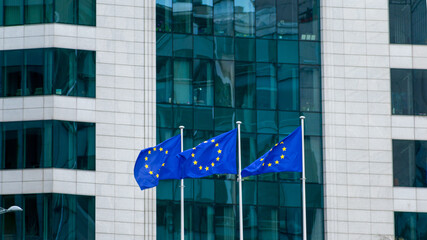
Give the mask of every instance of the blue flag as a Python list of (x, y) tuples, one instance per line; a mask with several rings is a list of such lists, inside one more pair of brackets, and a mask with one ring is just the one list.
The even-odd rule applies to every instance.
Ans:
[(185, 151), (177, 155), (180, 161), (182, 178), (199, 178), (215, 174), (237, 174), (236, 165), (236, 140), (237, 130), (235, 129), (215, 137), (208, 140), (191, 149)]
[(164, 179), (180, 179), (180, 171), (179, 162), (176, 158), (176, 155), (181, 152), (181, 135), (177, 135), (161, 143), (154, 147), (148, 148), (141, 151), (136, 161), (134, 169), (134, 176), (136, 181), (142, 190), (149, 188), (154, 187), (158, 185), (158, 181)]
[(302, 172), (302, 139), (301, 126), (295, 130), (266, 153), (247, 167), (243, 169), (241, 174), (243, 178), (244, 177), (248, 176), (274, 172)]

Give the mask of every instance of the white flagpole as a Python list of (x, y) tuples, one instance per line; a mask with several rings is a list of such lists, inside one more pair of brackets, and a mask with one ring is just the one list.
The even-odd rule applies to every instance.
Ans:
[(242, 172), (241, 165), (241, 145), (240, 130), (240, 126), (242, 123), (241, 121), (237, 121), (238, 133), (238, 153), (239, 167), (238, 172), (239, 192), (239, 224), (240, 236), (240, 240), (243, 240), (243, 212), (242, 193), (242, 183), (241, 170)]
[[(184, 179), (181, 179), (181, 187), (180, 185), (181, 191), (181, 240), (184, 240)], [(182, 153), (184, 149), (183, 142), (183, 132), (184, 126), (179, 126), (181, 134), (181, 151)]]
[(303, 224), (303, 240), (307, 240), (307, 233), (306, 214), (306, 186), (305, 167), (305, 157), (304, 138), (304, 121), (305, 117), (304, 116), (300, 116), (301, 122), (302, 146), (302, 206), (303, 214), (302, 212)]

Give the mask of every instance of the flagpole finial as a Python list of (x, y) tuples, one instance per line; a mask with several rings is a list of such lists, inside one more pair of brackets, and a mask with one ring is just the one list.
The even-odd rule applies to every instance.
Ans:
[(237, 121), (236, 124), (242, 124), (242, 122), (241, 121)]
[(300, 116), (300, 119), (305, 119), (305, 116)]
[(182, 126), (179, 126), (180, 129), (184, 129), (186, 127)]

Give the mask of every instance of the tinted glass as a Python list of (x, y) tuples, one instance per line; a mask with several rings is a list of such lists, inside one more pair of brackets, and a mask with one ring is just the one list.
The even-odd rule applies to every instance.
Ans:
[(192, 49), (193, 47), (193, 40), (192, 35), (177, 34), (173, 34), (173, 55), (177, 57), (192, 57), (193, 55)]
[(44, 157), (43, 144), (44, 141), (43, 136), (43, 121), (37, 121), (35, 122), (24, 122), (24, 143), (25, 147), (24, 156), (25, 161), (24, 168), (39, 168), (44, 167), (43, 164)]
[(410, 115), (414, 113), (413, 106), (413, 88), (412, 71), (405, 69), (391, 69), (391, 92), (392, 110), (392, 114), (401, 115)]
[(233, 60), (234, 58), (234, 38), (224, 37), (214, 37), (214, 56), (216, 59), (220, 59)]
[(277, 33), (279, 39), (285, 39), (298, 40), (298, 5), (296, 0), (282, 0), (277, 2)]
[(418, 238), (417, 237), (417, 213), (401, 212), (395, 212), (394, 214), (395, 228), (395, 234), (396, 238), (407, 239), (420, 239)]
[(389, 1), (389, 8), (390, 30), (390, 43), (408, 44), (412, 42), (411, 35), (411, 20), (411, 1), (403, 0), (399, 0), (397, 1)]
[(427, 24), (427, 14), (426, 1), (418, 0), (413, 0), (412, 3), (411, 10), (412, 16), (411, 20), (412, 42), (414, 44), (427, 44), (427, 30), (425, 27)]
[(59, 95), (72, 96), (76, 96), (76, 78), (77, 62), (76, 60), (77, 50), (63, 49), (54, 49), (54, 60), (55, 62), (53, 72), (53, 94)]
[(255, 95), (256, 89), (256, 67), (255, 63), (249, 63), (235, 62), (235, 85), (236, 107), (243, 108), (254, 108), (256, 103)]
[(161, 58), (159, 57), (155, 60), (157, 60), (156, 77), (156, 101), (159, 103), (172, 103), (173, 85), (173, 69), (172, 60), (167, 58)]
[(257, 62), (267, 62), (271, 63), (276, 62), (277, 53), (277, 49), (276, 42), (275, 40), (256, 39), (256, 58)]
[[(300, 111), (313, 111), (320, 112), (321, 110), (321, 79), (320, 66), (300, 66), (300, 94), (301, 94), (300, 98), (304, 100), (300, 102)], [(287, 85), (290, 87), (292, 86)]]
[(278, 240), (279, 238), (279, 233), (278, 229), (279, 225), (279, 210), (278, 208), (270, 207), (259, 207), (258, 210), (258, 223), (259, 231), (258, 229), (259, 239), (263, 239)]
[(320, 37), (319, 32), (320, 34), (319, 19), (320, 19), (319, 14), (319, 4), (317, 0), (298, 0), (298, 12), (299, 30), (300, 40), (304, 40), (319, 41)]
[(233, 36), (234, 34), (233, 19), (234, 21), (234, 7), (233, 0), (214, 0), (214, 34), (216, 35), (227, 36)]
[(209, 60), (199, 60), (195, 59), (193, 63), (194, 63), (193, 72), (193, 96), (195, 105), (199, 105), (212, 106), (214, 101), (213, 91), (214, 87), (213, 66), (214, 62)]
[(255, 43), (255, 39), (247, 38), (235, 38), (235, 60), (238, 61), (255, 61), (255, 56), (256, 50)]
[(194, 36), (194, 57), (197, 58), (205, 58), (212, 59), (213, 57), (213, 37), (211, 36)]
[(415, 166), (415, 142), (407, 140), (393, 140), (393, 170), (394, 186), (408, 186), (412, 187), (415, 186), (416, 177)]
[(45, 75), (44, 68), (44, 53), (43, 49), (33, 49), (25, 51), (25, 63), (26, 83), (28, 95), (41, 95), (45, 93), (43, 89), (44, 85), (44, 73)]
[(176, 59), (174, 62), (174, 81), (173, 79), (174, 87), (174, 103), (179, 104), (192, 104), (193, 100), (192, 95), (192, 60)]
[(279, 40), (277, 43), (277, 50), (278, 62), (281, 63), (298, 63), (298, 41), (289, 41)]
[(261, 63), (256, 64), (256, 96), (257, 108), (262, 109), (276, 109), (277, 105), (277, 94), (276, 69), (273, 64)]
[(299, 88), (298, 73), (299, 73), (297, 65), (290, 65), (282, 64), (278, 66), (278, 108), (281, 110), (298, 110), (298, 106), (299, 96), (298, 92)]
[(94, 51), (77, 51), (77, 96), (86, 97), (90, 97), (95, 98), (95, 89), (96, 67), (96, 57)]
[(4, 8), (3, 6), (4, 14), (4, 25), (6, 26), (23, 24), (23, 0), (4, 0)]
[(427, 115), (427, 94), (426, 96), (427, 88), (427, 70), (413, 70), (413, 80), (414, 80), (413, 84), (414, 88), (413, 87), (414, 93), (413, 91), (414, 105), (414, 111), (415, 115), (423, 115), (423, 116)]
[(3, 123), (3, 130), (2, 134), (3, 138), (3, 143), (2, 156), (4, 156), (4, 164), (3, 169), (17, 169), (22, 168), (22, 151), (23, 153), (22, 124), (20, 123)]
[(44, 9), (43, 0), (25, 0), (25, 24), (42, 23), (43, 23), (44, 19)]
[[(196, 129), (196, 131), (201, 130), (213, 130), (214, 124), (214, 112), (213, 108), (209, 107), (195, 107), (194, 110), (194, 129)], [(203, 141), (212, 137), (208, 137), (200, 141)]]
[(192, 27), (192, 1), (190, 0), (173, 0), (173, 31), (179, 33), (191, 33)]
[(236, 0), (234, 1), (235, 9), (235, 36), (240, 37), (253, 37), (255, 34), (255, 0)]
[(213, 32), (213, 0), (193, 0), (193, 33), (196, 34), (212, 34)]
[(156, 54), (159, 56), (172, 56), (172, 34), (166, 33), (157, 32), (156, 35)]
[(95, 170), (95, 124), (91, 123), (77, 123), (77, 143), (78, 141), (77, 148), (77, 169), (91, 170)]
[(58, 168), (75, 169), (77, 168), (76, 155), (75, 148), (76, 150), (76, 124), (71, 122), (63, 122), (55, 121), (53, 127), (53, 167)]
[(235, 104), (234, 99), (234, 90), (235, 86), (234, 73), (234, 62), (228, 61), (215, 61), (214, 75), (215, 79), (215, 106), (234, 107)]
[(273, 38), (275, 37), (276, 29), (276, 1), (274, 0), (257, 0), (256, 3), (256, 35), (257, 37), (268, 38)]
[(78, 1), (78, 24), (83, 25), (95, 26), (96, 24), (96, 1), (94, 0), (87, 0), (81, 1), (82, 0)]
[(77, 18), (76, 9), (76, 2), (78, 1), (70, 0), (62, 0), (60, 1), (55, 1), (55, 10), (54, 21), (60, 23), (66, 23), (71, 24), (75, 23)]
[(156, 1), (156, 31), (159, 32), (171, 32), (172, 30), (172, 0), (158, 0), (160, 1)]
[(4, 78), (3, 76), (4, 86), (4, 96), (21, 96), (25, 95), (25, 91), (23, 91), (22, 76), (24, 57), (23, 51), (17, 50), (11, 51), (4, 51), (4, 63), (3, 70)]

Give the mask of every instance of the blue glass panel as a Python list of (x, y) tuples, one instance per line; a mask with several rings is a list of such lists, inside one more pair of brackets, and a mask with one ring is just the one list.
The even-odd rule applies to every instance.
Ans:
[(258, 110), (257, 113), (257, 121), (258, 123), (257, 128), (257, 132), (260, 133), (268, 133), (277, 134), (278, 129), (277, 118), (277, 112), (275, 111)]
[(319, 208), (323, 206), (322, 187), (322, 185), (320, 184), (306, 184), (306, 201), (307, 207), (315, 208)]
[(277, 48), (276, 43), (278, 43), (274, 40), (258, 39), (256, 39), (256, 61), (259, 62), (265, 62), (272, 63), (277, 61)]
[(4, 0), (4, 4), (3, 8), (4, 14), (4, 24), (5, 26), (18, 25), (23, 24), (23, 14), (24, 1), (22, 0)]
[(322, 177), (323, 169), (322, 146), (322, 138), (319, 136), (305, 136), (305, 156), (306, 170), (306, 174), (307, 182), (318, 183), (322, 183), (323, 179)]
[(427, 70), (413, 70), (413, 82), (414, 90), (413, 94), (414, 102), (414, 113), (415, 115), (419, 115), (426, 116), (427, 114), (427, 99), (426, 95), (427, 91)]
[(207, 60), (202, 60), (194, 59), (193, 76), (193, 99), (195, 105), (208, 106), (212, 106), (214, 102), (214, 83), (213, 70), (214, 66), (213, 61)]
[(24, 91), (24, 95), (41, 95), (45, 93), (43, 89), (44, 83), (44, 77), (45, 73), (44, 68), (44, 53), (43, 49), (31, 49), (25, 51), (25, 61), (24, 66), (25, 64), (26, 86), (26, 91)]
[(234, 128), (235, 120), (234, 122), (235, 117), (235, 113), (234, 109), (230, 108), (219, 108), (217, 107), (214, 109), (215, 113), (215, 119), (214, 117), (215, 123), (215, 130), (218, 131), (229, 131)]
[(234, 18), (234, 7), (233, 0), (215, 0), (214, 5), (214, 33), (215, 35), (226, 36), (233, 36), (234, 32), (233, 22)]
[(213, 37), (211, 36), (194, 36), (194, 48), (193, 50), (194, 58), (202, 58), (213, 59)]
[(232, 180), (225, 180), (223, 181), (215, 181), (215, 192), (218, 194), (215, 194), (215, 202), (217, 203), (232, 204), (237, 204), (236, 197), (238, 195), (237, 190), (236, 181)]
[(174, 122), (174, 128), (179, 128), (179, 126), (185, 126), (186, 129), (193, 129), (193, 109), (192, 107), (182, 106), (175, 105), (173, 108), (174, 118), (173, 116)]
[(173, 55), (176, 57), (190, 57), (190, 59), (193, 55), (193, 39), (192, 35), (178, 34), (174, 34), (173, 37)]
[(394, 221), (395, 219), (395, 234), (396, 238), (407, 239), (417, 239), (417, 227), (416, 229), (417, 221), (417, 213), (403, 212), (395, 212)]
[(389, 21), (390, 27), (390, 43), (409, 44), (412, 42), (411, 35), (411, 20), (411, 1), (389, 1), (389, 15), (390, 23)]
[(172, 61), (170, 58), (162, 57), (157, 57), (156, 60), (157, 67), (156, 68), (156, 99), (157, 103), (172, 103), (173, 85), (173, 72)]
[(255, 34), (255, 0), (236, 0), (234, 1), (235, 9), (235, 36), (240, 37), (253, 37)]
[(392, 114), (401, 115), (413, 115), (414, 113), (413, 90), (413, 80), (412, 71), (408, 69), (391, 69), (391, 96)]
[(427, 32), (426, 28), (427, 24), (427, 14), (426, 1), (420, 1), (414, 0), (416, 1), (412, 1), (411, 11), (412, 15), (411, 24), (412, 40), (412, 44), (427, 44)]
[(209, 179), (194, 179), (194, 197), (195, 201), (202, 202), (207, 202), (211, 203), (214, 202), (215, 198), (215, 180)]
[(214, 37), (214, 53), (215, 59), (233, 60), (234, 58), (234, 38), (226, 37)]
[(159, 0), (157, 1), (156, 2), (156, 31), (159, 32), (171, 32), (172, 30), (172, 0)]
[(238, 109), (236, 111), (236, 120), (242, 122), (241, 127), (241, 131), (244, 132), (253, 133), (251, 132), (256, 132), (257, 126), (257, 112), (256, 110)]
[(156, 211), (157, 215), (156, 217), (157, 223), (157, 235), (158, 239), (171, 240), (175, 239), (175, 237), (179, 239), (180, 233), (180, 205), (169, 201), (157, 201), (157, 207)]
[(25, 224), (25, 233), (26, 239), (43, 239), (44, 225), (48, 223), (44, 221), (45, 217), (44, 208), (44, 196), (41, 194), (29, 194), (24, 196), (24, 205), (22, 206), (24, 210)]
[(3, 145), (2, 153), (5, 160), (4, 165), (1, 167), (4, 169), (21, 169), (23, 166), (23, 155), (22, 157), (24, 145), (23, 147), (23, 134), (22, 130), (23, 126), (22, 122), (8, 122), (3, 124), (3, 129), (2, 133)]
[(301, 188), (301, 184), (299, 183), (285, 183), (281, 182), (279, 187), (280, 189), (280, 206), (291, 207), (300, 207), (302, 206), (301, 202), (302, 202)]
[(295, 111), (299, 110), (299, 85), (298, 76), (299, 70), (297, 65), (290, 65), (282, 64), (278, 66), (278, 106), (279, 110), (291, 110)]
[(89, 51), (77, 50), (77, 88), (76, 95), (82, 97), (88, 97), (95, 98), (95, 94), (96, 64), (96, 53), (93, 51)]
[(257, 210), (255, 206), (243, 206), (243, 234), (245, 239), (250, 240), (258, 240), (258, 233), (257, 228), (258, 230)]
[(321, 111), (321, 73), (320, 66), (313, 66), (301, 65), (300, 68), (300, 95), (301, 100), (300, 105), (300, 111), (304, 111), (319, 112)]
[[(243, 133), (241, 134), (242, 158), (242, 169), (246, 167), (251, 163), (255, 161), (257, 156), (257, 139), (256, 134), (254, 134)], [(255, 180), (257, 176), (251, 176), (247, 178), (244, 179), (250, 179)], [(242, 124), (242, 128), (243, 130), (243, 126), (245, 123)], [(254, 111), (252, 110), (245, 110), (248, 111)]]
[(4, 96), (8, 97), (9, 96), (22, 96), (25, 92), (22, 88), (24, 87), (22, 82), (23, 72), (24, 55), (22, 50), (14, 50), (12, 51), (5, 51), (3, 55), (4, 55), (3, 75), (4, 91)]
[[(159, 183), (156, 189), (157, 189), (157, 200), (173, 200), (173, 196), (174, 190), (173, 186), (174, 180), (161, 180), (163, 181), (159, 181)], [(159, 202), (161, 201), (157, 201), (158, 206), (159, 204)]]
[(191, 0), (173, 0), (173, 31), (177, 33), (191, 33), (192, 29), (192, 11), (193, 9)]
[(413, 187), (415, 186), (416, 176), (414, 169), (415, 169), (415, 142), (407, 140), (392, 140), (393, 158), (393, 180), (394, 186), (402, 186)]
[(416, 187), (427, 187), (427, 141), (415, 141), (415, 155), (416, 167), (415, 165), (417, 179), (416, 177)]
[(258, 234), (259, 239), (279, 240), (279, 209), (276, 207), (259, 207), (258, 210)]
[[(279, 232), (280, 239), (294, 240), (298, 240), (302, 239), (302, 216), (301, 209), (299, 208), (280, 208)], [(310, 239), (314, 239), (312, 238), (307, 238)], [(319, 238), (317, 239), (321, 239), (323, 238)]]
[(320, 39), (320, 25), (319, 27), (320, 22), (319, 1), (317, 0), (298, 0), (299, 32), (300, 40), (304, 40), (319, 41)]
[(274, 182), (258, 182), (258, 204), (260, 205), (273, 206), (278, 206), (279, 204), (279, 187), (278, 183)]
[(278, 43), (278, 51), (277, 56), (278, 54), (278, 62), (281, 63), (298, 63), (298, 54), (299, 56), (298, 49), (298, 41), (292, 41), (278, 40), (277, 45)]
[(300, 126), (299, 112), (292, 112), (280, 111), (278, 112), (279, 120), (279, 134), (286, 135), (290, 134), (292, 132), (299, 126)]
[(299, 45), (300, 63), (301, 64), (313, 64), (320, 65), (320, 42), (302, 41), (301, 41)]
[(235, 218), (236, 220), (236, 210), (234, 206), (232, 205), (217, 205), (215, 208), (215, 239), (218, 240), (235, 240), (236, 228), (237, 228)]
[(76, 96), (76, 83), (77, 63), (76, 59), (77, 55), (77, 51), (70, 49), (53, 49), (54, 53), (53, 76), (53, 94), (59, 95), (70, 96)]
[(255, 48), (256, 50), (255, 43), (255, 39), (247, 38), (235, 38), (235, 60), (238, 61), (255, 61)]
[(201, 239), (211, 240), (215, 239), (214, 220), (215, 222), (215, 210), (214, 206), (207, 204), (194, 204), (193, 211), (193, 230), (192, 228), (193, 239), (198, 239), (203, 240)]
[(156, 52), (157, 56), (172, 56), (172, 34), (157, 32), (156, 35)]
[(86, 170), (95, 170), (95, 141), (96, 143), (95, 134), (95, 123), (87, 123), (77, 122), (77, 142), (78, 142), (76, 150), (77, 164), (76, 168)]
[(305, 119), (305, 135), (317, 136), (321, 136), (322, 130), (322, 119), (321, 121), (322, 116), (321, 113), (305, 113), (303, 114), (306, 118)]
[(256, 71), (255, 67), (256, 67), (255, 63), (251, 63), (235, 62), (235, 82), (236, 80), (235, 89), (235, 95), (236, 107), (245, 108), (254, 108), (256, 101), (255, 95), (256, 91)]
[(78, 24), (82, 25), (95, 26), (96, 24), (96, 0), (85, 0), (83, 1), (78, 1)]
[[(193, 201), (194, 199), (194, 179), (184, 179), (184, 200), (187, 201)], [(172, 189), (173, 196), (173, 200), (178, 201), (182, 200), (181, 199), (181, 181), (179, 180), (174, 180), (172, 184), (173, 184)]]
[(191, 59), (174, 59), (174, 77), (173, 81), (174, 85), (174, 104), (182, 104), (191, 105), (193, 101), (192, 92), (193, 92), (192, 73), (192, 63)]
[(194, 129), (199, 130), (213, 130), (214, 116), (214, 109), (210, 107), (195, 107), (194, 110)]
[(213, 32), (213, 1), (211, 0), (193, 0), (193, 33), (196, 34), (212, 34)]
[[(243, 204), (248, 204), (253, 205), (257, 204), (257, 195), (258, 197), (257, 190), (257, 184), (255, 181), (245, 181), (242, 185), (242, 196)], [(244, 179), (246, 180), (246, 178)]]
[(54, 121), (53, 130), (53, 167), (58, 168), (75, 169), (77, 168), (76, 155), (76, 150), (75, 152), (77, 142), (76, 137), (76, 123), (72, 122)]
[(55, 8), (54, 21), (58, 23), (63, 23), (72, 24), (77, 22), (77, 10), (76, 12), (77, 7), (76, 5), (77, 1), (71, 0), (63, 0), (59, 1), (55, 1)]
[(257, 37), (268, 38), (272, 39), (275, 38), (276, 28), (276, 1), (274, 0), (257, 0), (256, 3), (256, 35)]
[(43, 0), (25, 0), (25, 24), (43, 23), (44, 19), (43, 9), (44, 5), (43, 4)]
[(215, 80), (215, 106), (231, 107), (235, 107), (234, 90), (235, 86), (234, 71), (234, 62), (230, 61), (215, 61), (215, 68), (214, 72)]
[(44, 137), (50, 137), (48, 136), (43, 136), (43, 121), (29, 121), (23, 123), (24, 132), (24, 150), (23, 155), (24, 153), (24, 168), (39, 168), (43, 167), (44, 153), (43, 149)]
[(277, 2), (277, 33), (279, 39), (283, 39), (298, 40), (298, 6), (296, 0), (281, 0)]
[(313, 208), (307, 208), (307, 233), (308, 239), (314, 240), (319, 239), (323, 239), (324, 233), (323, 223), (324, 221), (323, 213), (323, 209)]
[(256, 64), (256, 93), (257, 109), (276, 109), (277, 105), (277, 88), (276, 69), (273, 64), (261, 63)]

